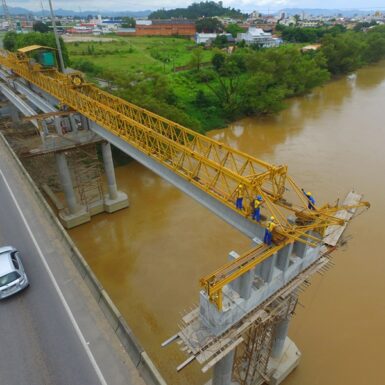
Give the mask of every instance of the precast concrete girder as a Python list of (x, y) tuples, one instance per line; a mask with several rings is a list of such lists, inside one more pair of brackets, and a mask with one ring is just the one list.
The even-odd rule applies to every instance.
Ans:
[(193, 185), (188, 181), (179, 176), (169, 169), (140, 151), (130, 144), (94, 122), (90, 122), (90, 129), (139, 162), (181, 190), (212, 211), (218, 216), (250, 238), (258, 237), (263, 240), (264, 229), (256, 223), (252, 222), (240, 214), (236, 212), (208, 194)]
[[(36, 115), (36, 111), (33, 109), (23, 100), (17, 95), (8, 87), (4, 84), (0, 82), (0, 89), (4, 96), (25, 116), (32, 116)], [(35, 127), (39, 129), (39, 125), (36, 119), (34, 119), (30, 121)]]
[[(204, 206), (212, 211), (218, 216), (250, 238), (256, 238), (263, 239), (264, 229), (259, 224), (251, 222), (249, 219), (238, 213), (203, 191), (193, 185), (188, 181), (177, 175), (171, 170), (156, 161), (140, 151), (122, 139), (100, 126), (94, 122), (90, 121), (90, 129), (109, 142), (148, 168), (196, 200)], [(32, 85), (31, 88), (41, 96), (36, 95), (35, 100), (40, 97), (52, 105), (58, 104), (57, 100), (37, 87)], [(28, 98), (28, 94), (24, 95)], [(29, 100), (33, 103), (32, 99)]]
[(35, 92), (31, 91), (28, 87), (24, 85), (19, 81), (18, 82), (17, 80), (13, 82), (15, 88), (19, 93), (23, 95), (34, 105), (44, 113), (56, 112), (59, 111), (44, 99), (36, 94)]
[[(46, 100), (38, 95), (33, 91), (29, 88), (28, 88), (23, 79), (13, 79), (10, 74), (3, 70), (0, 70), (0, 78), (7, 82), (9, 86), (13, 87), (17, 91), (24, 96), (25, 96), (28, 101), (44, 113), (58, 112), (58, 110), (53, 106)], [(56, 129), (59, 134), (61, 131), (59, 118), (54, 118), (55, 124)], [(45, 125), (44, 121), (42, 125)]]
[(55, 112), (59, 110), (53, 106), (53, 104), (48, 101), (40, 96), (26, 85), (24, 80), (20, 78), (16, 79), (9, 73), (3, 69), (0, 69), (0, 78), (5, 81), (8, 85), (16, 90), (20, 93), (24, 95), (30, 102), (43, 112), (46, 113)]

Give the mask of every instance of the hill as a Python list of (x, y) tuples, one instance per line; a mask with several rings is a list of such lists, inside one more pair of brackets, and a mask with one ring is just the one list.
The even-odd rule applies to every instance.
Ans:
[(222, 16), (229, 17), (237, 19), (241, 19), (245, 18), (248, 14), (244, 14), (239, 10), (228, 7), (223, 7), (222, 1), (217, 2), (211, 1), (206, 1), (204, 2), (194, 3), (186, 8), (179, 8), (167, 10), (161, 9), (151, 13), (148, 17), (150, 19), (162, 19), (181, 18), (190, 19), (194, 20), (203, 17), (207, 17)]

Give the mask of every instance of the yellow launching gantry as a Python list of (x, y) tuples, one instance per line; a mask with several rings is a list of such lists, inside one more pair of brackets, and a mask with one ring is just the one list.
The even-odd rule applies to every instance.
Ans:
[[(201, 280), (201, 284), (207, 292), (212, 302), (216, 303), (218, 310), (222, 308), (222, 287), (245, 273), (289, 243), (297, 241), (316, 246), (320, 241), (326, 228), (331, 225), (342, 225), (344, 221), (335, 217), (335, 213), (344, 208), (337, 205), (317, 207), (313, 210), (308, 209), (308, 199), (292, 179), (287, 174), (287, 165), (272, 165), (225, 145), (101, 90), (95, 86), (84, 81), (83, 75), (79, 72), (63, 73), (59, 72), (48, 55), (44, 56), (48, 64), (30, 57), (26, 54), (37, 51), (44, 54), (46, 47), (34, 46), (21, 49), (16, 53), (0, 50), (0, 64), (59, 100), (61, 104), (69, 107), (87, 117), (155, 160), (192, 184), (241, 215), (251, 220), (252, 202), (258, 194), (263, 198), (263, 210), (267, 217), (274, 216), (277, 224), (273, 247), (262, 245), (254, 248), (239, 258)], [(239, 184), (243, 185), (243, 209), (239, 211), (234, 205)], [(357, 206), (369, 206), (365, 201)], [(289, 222), (287, 218), (291, 215), (294, 219)], [(261, 226), (266, 226), (266, 221), (262, 220)]]

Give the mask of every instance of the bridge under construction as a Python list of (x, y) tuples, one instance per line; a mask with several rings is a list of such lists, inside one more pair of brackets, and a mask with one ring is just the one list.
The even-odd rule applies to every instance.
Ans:
[[(62, 222), (69, 228), (90, 220), (91, 216), (102, 211), (113, 212), (128, 206), (127, 194), (119, 191), (116, 184), (110, 144), (115, 146), (153, 171), (198, 201), (251, 239), (252, 248), (242, 255), (230, 250), (227, 263), (200, 280), (199, 306), (185, 314), (179, 331), (165, 342), (164, 346), (176, 340), (188, 357), (176, 370), (181, 370), (195, 360), (202, 364), (203, 373), (213, 368), (213, 385), (281, 383), (299, 363), (300, 352), (287, 335), (289, 323), (295, 309), (300, 291), (308, 285), (311, 275), (325, 270), (347, 224), (358, 211), (369, 206), (358, 193), (350, 192), (341, 205), (310, 206), (307, 197), (289, 174), (286, 165), (272, 165), (193, 131), (105, 92), (85, 81), (80, 72), (63, 73), (54, 68), (47, 68), (33, 61), (27, 54), (37, 47), (27, 47), (15, 53), (2, 51), (0, 57), (0, 89), (4, 100), (0, 112), (11, 117), (14, 122), (20, 121), (20, 113), (24, 116), (23, 120), (32, 123), (39, 135), (40, 142), (31, 149), (20, 146), (20, 155), (26, 163), (31, 157), (45, 159), (49, 156), (55, 158), (58, 180), (65, 197), (65, 205), (58, 210)], [(102, 183), (102, 169), (94, 147), (101, 142), (103, 165), (109, 192), (104, 194)], [(271, 216), (276, 225), (271, 246), (262, 241)], [(257, 195), (261, 197), (262, 204), (260, 223), (252, 219), (253, 203)], [(42, 187), (55, 202), (55, 195), (48, 185), (48, 176)], [(236, 207), (235, 201), (241, 185), (243, 196), (242, 207)]]

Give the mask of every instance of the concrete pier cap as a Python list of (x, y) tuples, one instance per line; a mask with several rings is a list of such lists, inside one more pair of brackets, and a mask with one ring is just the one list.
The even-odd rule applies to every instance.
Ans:
[[(320, 245), (313, 247), (302, 242), (296, 241), (287, 245), (255, 267), (223, 288), (223, 307), (221, 311), (212, 303), (204, 290), (200, 291), (200, 318), (202, 322), (212, 335), (219, 336), (227, 331), (279, 290), (288, 284), (299, 274), (315, 262), (319, 257)], [(280, 320), (274, 328), (272, 335), (272, 349), (268, 364), (268, 372), (270, 379), (270, 384), (279, 385), (297, 367), (300, 361), (301, 353), (293, 341), (287, 336), (290, 322), (290, 313), (284, 319)], [(232, 379), (224, 374), (228, 367), (221, 360), (214, 367), (212, 384), (233, 385)], [(229, 261), (239, 258), (239, 253), (232, 251), (228, 255)], [(262, 243), (259, 236), (253, 239), (253, 247)], [(224, 362), (230, 359), (227, 357), (223, 357)], [(261, 385), (265, 381), (261, 378)]]

